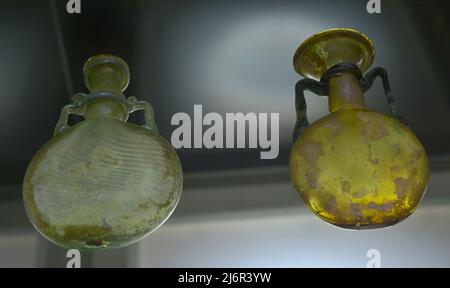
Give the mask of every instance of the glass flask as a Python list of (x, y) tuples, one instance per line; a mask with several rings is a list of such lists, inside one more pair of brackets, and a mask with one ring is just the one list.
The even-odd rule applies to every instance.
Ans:
[[(375, 53), (373, 43), (366, 36), (355, 30), (338, 28), (324, 31), (314, 35), (305, 41), (297, 50), (294, 56), (294, 69), (305, 78), (296, 84), (296, 98), (297, 120), (290, 158), (290, 173), (293, 184), (303, 200), (313, 213), (323, 220), (339, 227), (351, 229), (369, 229), (391, 226), (403, 220), (416, 210), (425, 192), (429, 177), (429, 171), (427, 155), (421, 143), (397, 114), (396, 106), (391, 95), (386, 71), (382, 68), (376, 68), (363, 75), (373, 62)], [(391, 116), (365, 108), (363, 93), (370, 88), (374, 79), (378, 76), (382, 78), (387, 99), (391, 109)], [(329, 108), (330, 114), (310, 125), (306, 116), (306, 104), (303, 93), (306, 89), (322, 96), (329, 96)]]
[[(180, 198), (182, 189), (182, 168), (176, 153), (170, 144), (158, 134), (151, 105), (144, 101), (139, 101), (134, 97), (125, 98), (123, 92), (129, 84), (129, 67), (121, 58), (109, 55), (99, 55), (88, 60), (84, 67), (84, 80), (90, 94), (79, 93), (72, 98), (73, 103), (64, 107), (55, 129), (53, 138), (42, 147), (33, 158), (27, 169), (23, 185), (23, 201), (29, 218), (38, 231), (50, 241), (62, 247), (79, 249), (118, 248), (128, 245), (144, 237), (159, 227), (173, 212)], [(130, 113), (139, 110), (144, 110), (146, 123), (142, 126), (126, 122)], [(69, 114), (82, 115), (85, 119), (73, 126), (68, 126), (67, 122)]]

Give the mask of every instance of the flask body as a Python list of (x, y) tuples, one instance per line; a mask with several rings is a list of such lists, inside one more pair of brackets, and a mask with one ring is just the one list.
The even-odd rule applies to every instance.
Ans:
[(314, 123), (303, 131), (292, 147), (290, 158), (290, 172), (293, 184), (308, 207), (320, 218), (332, 224), (343, 228), (356, 229), (382, 228), (396, 224), (410, 215), (417, 207), (426, 189), (429, 176), (428, 160), (423, 146), (413, 133), (402, 123), (384, 114), (369, 110), (356, 108), (350, 108), (334, 112)]
[(106, 117), (95, 117), (83, 121), (54, 136), (35, 156), (28, 167), (24, 180), (23, 197), (26, 211), (31, 221), (41, 234), (59, 246), (81, 249), (116, 248), (128, 245), (142, 238), (156, 229), (171, 215), (179, 200), (182, 188), (182, 168), (176, 153), (167, 141), (157, 133), (137, 125)]

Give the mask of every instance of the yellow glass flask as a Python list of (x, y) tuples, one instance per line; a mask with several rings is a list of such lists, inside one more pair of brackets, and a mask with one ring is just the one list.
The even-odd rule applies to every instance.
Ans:
[[(398, 223), (415, 211), (425, 192), (429, 177), (428, 159), (422, 144), (397, 115), (396, 107), (392, 98), (386, 72), (381, 68), (376, 68), (362, 76), (374, 60), (374, 45), (366, 36), (355, 30), (338, 28), (327, 30), (314, 35), (305, 41), (297, 50), (294, 56), (294, 69), (305, 78), (296, 85), (296, 95), (297, 123), (290, 158), (290, 173), (293, 184), (308, 207), (320, 218), (336, 226), (351, 229), (366, 229), (386, 227)], [(368, 90), (377, 76), (381, 77), (392, 112), (391, 116), (366, 109), (362, 92)], [(329, 115), (309, 125), (306, 115), (306, 105), (303, 90), (309, 90), (323, 96), (329, 96)]]
[[(177, 154), (169, 143), (158, 134), (151, 105), (144, 101), (139, 101), (134, 97), (125, 98), (123, 92), (129, 84), (129, 67), (121, 58), (109, 55), (100, 55), (87, 60), (84, 69), (85, 83), (89, 90), (89, 94), (78, 93), (73, 98), (73, 103), (63, 108), (52, 139), (42, 147), (32, 160), (27, 169), (23, 185), (23, 199), (27, 214), (38, 231), (52, 242), (63, 247), (82, 249), (115, 248), (126, 246), (142, 238), (156, 229), (167, 219), (174, 210), (180, 198), (182, 189), (182, 169)], [(145, 110), (145, 124), (141, 126), (126, 122), (130, 113), (138, 110)], [(70, 114), (84, 116), (84, 120), (73, 126), (68, 126), (67, 121)]]

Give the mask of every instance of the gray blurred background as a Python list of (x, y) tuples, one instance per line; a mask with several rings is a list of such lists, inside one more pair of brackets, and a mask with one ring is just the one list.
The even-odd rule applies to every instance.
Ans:
[[(161, 134), (168, 140), (175, 127), (170, 125), (171, 116), (179, 111), (193, 115), (193, 104), (202, 104), (204, 113), (263, 112), (280, 112), (280, 156), (273, 160), (259, 160), (259, 149), (178, 149), (185, 173), (185, 186), (180, 204), (168, 222), (146, 239), (126, 249), (82, 254), (82, 267), (365, 267), (367, 249), (380, 249), (383, 267), (450, 267), (450, 78), (450, 2), (443, 0), (382, 0), (382, 14), (367, 14), (365, 0), (253, 1), (184, 1), (82, 0), (82, 14), (70, 16), (66, 11), (66, 0), (44, 1), (0, 0), (0, 140), (0, 267), (65, 267), (67, 251), (54, 246), (42, 238), (26, 218), (21, 200), (21, 183), (28, 163), (41, 146), (51, 138), (61, 107), (68, 103), (73, 92), (86, 92), (82, 79), (82, 65), (89, 56), (101, 53), (117, 54), (128, 62), (131, 69), (131, 85), (125, 93), (152, 102)], [(309, 213), (290, 184), (287, 165), (295, 116), (293, 89), (299, 78), (292, 69), (292, 56), (299, 44), (309, 36), (321, 30), (335, 27), (359, 29), (375, 42), (377, 54), (374, 65), (385, 67), (389, 73), (392, 89), (401, 113), (421, 140), (430, 156), (432, 176), (427, 193), (419, 210), (405, 221), (389, 229), (359, 232), (341, 230), (328, 225)], [(308, 115), (313, 122), (327, 114), (327, 99), (307, 93)], [(378, 81), (366, 95), (367, 107), (388, 113), (381, 85)], [(141, 122), (142, 115), (136, 114), (130, 121)]]

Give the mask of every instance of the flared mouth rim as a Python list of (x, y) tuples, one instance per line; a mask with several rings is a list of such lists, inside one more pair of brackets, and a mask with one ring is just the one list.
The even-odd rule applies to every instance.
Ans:
[(317, 75), (311, 71), (306, 67), (302, 64), (304, 57), (306, 51), (310, 49), (316, 44), (320, 42), (325, 38), (333, 36), (333, 37), (340, 36), (355, 40), (362, 44), (363, 49), (364, 49), (368, 56), (362, 63), (356, 63), (363, 72), (367, 70), (373, 63), (375, 56), (375, 50), (373, 42), (364, 34), (357, 30), (349, 28), (330, 28), (314, 34), (306, 39), (296, 50), (293, 58), (293, 62), (294, 70), (299, 74), (304, 77), (316, 79), (320, 79), (321, 75)]
[(86, 86), (90, 91), (90, 85), (88, 77), (90, 72), (97, 66), (104, 64), (109, 64), (115, 66), (123, 73), (123, 77), (122, 90), (124, 91), (129, 86), (130, 80), (130, 70), (128, 64), (121, 58), (117, 56), (110, 54), (99, 54), (91, 57), (84, 63), (83, 67), (84, 81)]

